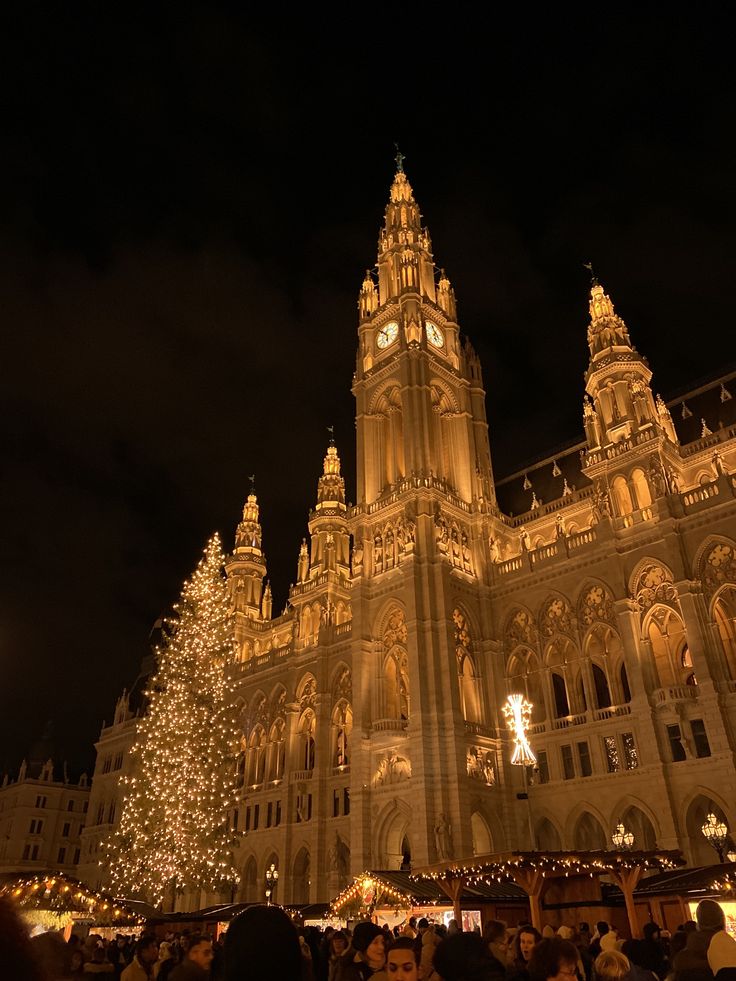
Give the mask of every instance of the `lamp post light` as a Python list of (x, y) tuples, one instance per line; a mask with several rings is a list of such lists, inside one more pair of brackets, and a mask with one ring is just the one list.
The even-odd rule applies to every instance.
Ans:
[(724, 848), (728, 835), (728, 826), (722, 821), (720, 821), (714, 813), (710, 812), (706, 817), (706, 819), (701, 829), (702, 833), (710, 845), (715, 849), (718, 854), (719, 862), (723, 863)]
[(514, 739), (514, 747), (510, 763), (522, 767), (523, 781), (523, 794), (516, 796), (520, 799), (526, 799), (529, 830), (530, 846), (534, 850), (536, 846), (527, 782), (527, 766), (537, 764), (537, 759), (528, 740), (527, 733), (531, 723), (532, 705), (522, 694), (515, 693), (507, 696), (506, 702), (502, 707), (502, 712)]
[(624, 827), (623, 823), (619, 822), (614, 832), (610, 838), (617, 851), (630, 851), (634, 843), (634, 835)]
[(279, 872), (274, 863), (271, 863), (270, 868), (267, 869), (265, 874), (266, 878), (266, 888), (265, 892), (267, 904), (271, 906), (279, 876)]

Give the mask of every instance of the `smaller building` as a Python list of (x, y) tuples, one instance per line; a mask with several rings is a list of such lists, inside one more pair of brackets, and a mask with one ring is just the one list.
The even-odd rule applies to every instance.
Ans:
[(53, 871), (75, 874), (80, 858), (80, 843), (87, 819), (89, 800), (88, 776), (84, 773), (76, 783), (69, 779), (65, 764), (59, 769), (50, 757), (43, 761), (22, 761), (16, 779), (5, 773), (0, 788), (0, 872), (26, 872), (31, 873)]

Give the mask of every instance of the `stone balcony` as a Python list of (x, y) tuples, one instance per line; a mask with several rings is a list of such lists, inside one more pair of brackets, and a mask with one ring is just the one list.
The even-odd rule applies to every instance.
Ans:
[(698, 691), (697, 686), (691, 685), (674, 685), (656, 689), (651, 696), (652, 702), (656, 708), (660, 708), (677, 703), (688, 702), (697, 699)]

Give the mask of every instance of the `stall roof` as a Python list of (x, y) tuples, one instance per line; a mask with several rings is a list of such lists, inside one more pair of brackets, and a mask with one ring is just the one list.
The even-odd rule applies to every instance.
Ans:
[(659, 894), (678, 894), (684, 896), (710, 895), (736, 885), (736, 863), (724, 863), (710, 866), (667, 871), (642, 879), (635, 893), (636, 897)]

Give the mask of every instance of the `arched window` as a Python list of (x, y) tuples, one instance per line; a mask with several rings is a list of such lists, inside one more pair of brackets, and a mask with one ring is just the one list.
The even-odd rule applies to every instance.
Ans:
[(512, 657), (509, 662), (507, 670), (507, 688), (510, 693), (518, 692), (526, 695), (527, 699), (532, 705), (532, 723), (539, 723), (544, 722), (546, 718), (546, 709), (542, 683), (543, 669), (537, 656), (533, 651), (519, 648)]
[(714, 618), (720, 640), (728, 674), (731, 680), (736, 680), (736, 587), (727, 584), (719, 593), (714, 605)]
[(685, 667), (683, 663), (683, 653), (688, 644), (683, 623), (678, 614), (669, 607), (657, 606), (652, 610), (647, 630), (658, 686), (662, 688), (669, 686), (686, 684), (692, 672), (692, 668)]
[(592, 663), (592, 669), (593, 679), (597, 706), (599, 709), (611, 707), (611, 698), (608, 680), (605, 672), (598, 664)]
[(565, 680), (562, 674), (552, 671), (552, 681), (555, 711), (555, 716), (558, 718), (570, 716), (570, 711)]
[(249, 748), (248, 771), (247, 781), (248, 786), (255, 786), (263, 783), (265, 775), (265, 765), (266, 743), (265, 732), (259, 724), (252, 732), (249, 742)]
[(623, 476), (617, 476), (612, 483), (612, 489), (613, 497), (616, 507), (616, 511), (619, 516), (625, 516), (631, 514), (634, 509), (629, 488), (626, 480)]
[(333, 765), (338, 767), (347, 766), (350, 761), (350, 737), (352, 730), (352, 710), (346, 702), (342, 701), (334, 708), (332, 721), (334, 740)]
[(308, 904), (310, 900), (311, 870), (311, 863), (309, 851), (306, 848), (302, 847), (297, 854), (293, 864), (292, 897), (291, 901), (295, 904)]
[(254, 857), (250, 856), (245, 864), (242, 879), (242, 894), (243, 902), (248, 903), (257, 903), (261, 897), (258, 894), (257, 863)]
[(458, 608), (452, 612), (455, 632), (455, 644), (458, 672), (461, 707), (465, 721), (479, 723), (483, 721), (483, 711), (481, 689), (475, 658), (473, 653), (472, 642), (466, 618)]
[(301, 752), (301, 770), (312, 771), (315, 765), (315, 737), (316, 721), (314, 713), (310, 710), (305, 712), (300, 721), (299, 728)]
[(270, 734), (270, 757), (269, 774), (268, 779), (272, 781), (283, 779), (285, 764), (285, 722), (280, 719), (273, 723)]
[(644, 473), (640, 468), (635, 468), (631, 475), (631, 485), (633, 492), (635, 506), (640, 509), (647, 507), (652, 503), (651, 493), (647, 479)]

